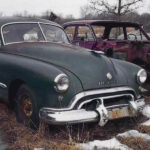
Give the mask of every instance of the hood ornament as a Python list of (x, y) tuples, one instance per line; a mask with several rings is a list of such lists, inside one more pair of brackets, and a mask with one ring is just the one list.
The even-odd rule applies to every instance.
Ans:
[(112, 77), (111, 73), (107, 73), (106, 77), (107, 75), (107, 79), (111, 80), (112, 78)]

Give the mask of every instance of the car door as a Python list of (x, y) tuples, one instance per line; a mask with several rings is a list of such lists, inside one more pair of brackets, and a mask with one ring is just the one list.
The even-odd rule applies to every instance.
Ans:
[[(129, 57), (129, 61), (139, 61), (139, 60), (145, 62), (146, 64), (147, 54), (149, 50), (150, 52), (150, 43), (148, 39), (145, 35), (143, 31), (142, 32), (141, 28), (137, 27), (126, 27), (127, 40), (128, 40), (130, 44), (129, 45), (129, 51), (128, 53)], [(140, 62), (136, 62), (138, 63)]]
[(127, 60), (128, 60), (129, 43), (129, 41), (127, 39), (126, 33), (125, 31), (125, 27), (123, 26), (110, 26), (107, 30), (107, 40), (105, 42), (105, 47), (112, 47), (114, 51), (114, 55), (113, 57), (118, 59)]
[(82, 47), (88, 48), (89, 49), (93, 49), (96, 43), (96, 40), (92, 31), (90, 27), (86, 25), (78, 25), (76, 30), (74, 44), (78, 45)]
[(69, 26), (65, 27), (65, 31), (69, 39), (72, 44), (75, 44), (75, 40), (74, 42), (75, 38), (76, 26), (74, 25)]
[(1, 38), (0, 39), (0, 99), (4, 100), (5, 102), (8, 98), (8, 90), (7, 79), (7, 75), (8, 77), (7, 73), (4, 72), (7, 70), (6, 64), (7, 66), (7, 63), (4, 63), (8, 61), (4, 58), (3, 59), (3, 54), (2, 50), (3, 48), (3, 44)]

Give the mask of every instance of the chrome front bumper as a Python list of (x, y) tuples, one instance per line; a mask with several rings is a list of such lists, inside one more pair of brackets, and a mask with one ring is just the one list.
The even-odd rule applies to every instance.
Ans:
[(108, 121), (109, 120), (117, 119), (117, 117), (115, 118), (114, 116), (110, 115), (113, 110), (116, 109), (124, 109), (123, 111), (126, 109), (130, 110), (129, 111), (128, 113), (124, 114), (124, 116), (118, 118), (129, 117), (133, 117), (138, 115), (145, 105), (144, 99), (142, 98), (135, 101), (130, 101), (128, 105), (119, 105), (111, 107), (105, 107), (102, 102), (96, 109), (97, 110), (90, 111), (84, 110), (86, 109), (67, 110), (58, 111), (49, 109), (50, 108), (42, 108), (40, 111), (39, 115), (40, 119), (49, 124), (55, 124), (59, 125), (72, 124), (84, 123), (97, 122), (100, 126), (104, 126)]

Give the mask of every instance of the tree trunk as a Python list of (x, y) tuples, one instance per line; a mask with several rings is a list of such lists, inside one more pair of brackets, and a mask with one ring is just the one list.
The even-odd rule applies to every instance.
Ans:
[(117, 17), (118, 21), (121, 21), (121, 0), (119, 0), (118, 3), (118, 16)]

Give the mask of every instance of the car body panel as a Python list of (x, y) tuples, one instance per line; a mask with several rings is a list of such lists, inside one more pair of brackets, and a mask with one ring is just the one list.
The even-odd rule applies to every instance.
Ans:
[[(27, 43), (25, 44), (15, 44), (10, 46), (6, 46), (4, 50), (6, 52), (17, 55), (40, 61), (58, 66), (59, 66), (66, 69), (67, 70), (71, 70), (71, 72), (77, 76), (81, 81), (82, 85), (85, 91), (86, 90), (95, 89), (103, 87), (124, 86), (128, 84), (128, 80), (124, 75), (124, 73), (122, 73), (122, 67), (116, 67), (111, 59), (103, 55), (96, 54), (91, 51), (87, 50), (78, 50), (78, 47), (69, 45), (57, 44), (58, 45), (51, 43), (39, 43), (41, 44), (35, 43)], [(113, 81), (112, 79), (111, 83), (107, 84), (107, 79), (106, 75), (109, 71), (113, 76)], [(81, 69), (80, 69), (79, 65), (83, 63), (85, 67)], [(102, 81), (106, 83), (102, 85), (98, 83)], [(93, 72), (97, 72), (97, 74), (93, 74)], [(96, 65), (93, 63), (95, 61)], [(36, 46), (33, 45), (36, 44)], [(99, 74), (99, 76), (96, 75)]]

